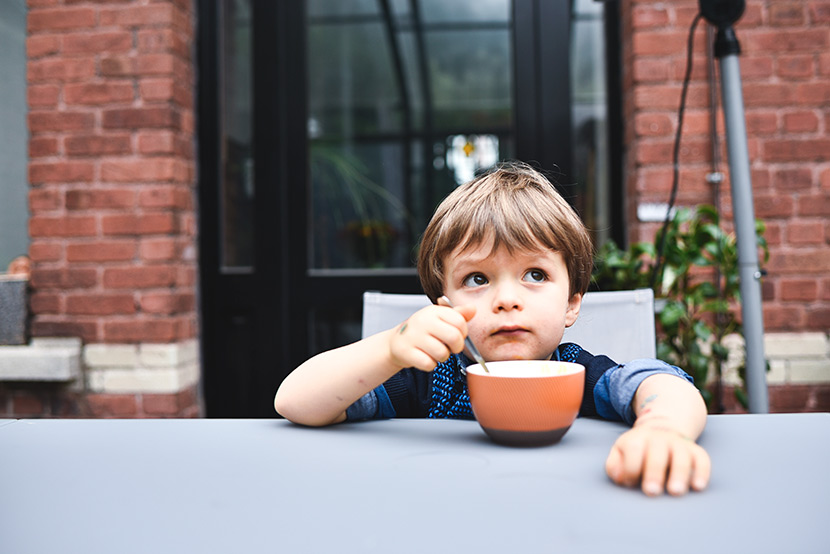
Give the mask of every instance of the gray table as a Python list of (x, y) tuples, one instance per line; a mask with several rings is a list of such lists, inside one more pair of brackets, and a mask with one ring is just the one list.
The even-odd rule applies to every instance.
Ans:
[(0, 420), (0, 552), (14, 554), (65, 552), (92, 553), (220, 552), (502, 552), (674, 552), (829, 553), (830, 545), (830, 414), (711, 416), (701, 442), (712, 455), (714, 472), (709, 491), (680, 498), (647, 498), (638, 491), (613, 486), (604, 474), (603, 461), (622, 425), (580, 418), (559, 445), (524, 450), (490, 443), (474, 421), (395, 420), (310, 429), (275, 420)]

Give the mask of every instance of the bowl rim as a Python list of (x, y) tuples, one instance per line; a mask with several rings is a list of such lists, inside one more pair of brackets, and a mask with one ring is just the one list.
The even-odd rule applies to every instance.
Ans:
[(533, 365), (543, 364), (553, 364), (566, 367), (568, 371), (549, 375), (529, 374), (523, 374), (522, 372), (506, 374), (490, 373), (485, 372), (479, 363), (468, 365), (466, 371), (468, 375), (472, 374), (477, 376), (495, 378), (525, 378), (523, 379), (565, 377), (580, 373), (584, 373), (585, 369), (584, 365), (573, 362), (554, 360), (502, 360), (498, 361), (486, 362), (489, 368), (497, 368), (503, 364), (530, 363)]

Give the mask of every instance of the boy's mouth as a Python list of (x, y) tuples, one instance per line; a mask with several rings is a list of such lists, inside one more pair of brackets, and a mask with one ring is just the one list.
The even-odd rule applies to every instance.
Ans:
[(498, 337), (515, 337), (524, 334), (529, 330), (520, 326), (511, 326), (504, 326), (500, 327), (491, 333), (491, 336)]

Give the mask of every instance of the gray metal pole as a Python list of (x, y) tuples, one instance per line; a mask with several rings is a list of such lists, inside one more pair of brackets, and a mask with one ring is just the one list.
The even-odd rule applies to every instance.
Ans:
[(734, 220), (737, 239), (742, 314), (746, 353), (746, 381), (750, 413), (767, 413), (769, 409), (764, 348), (764, 332), (760, 282), (761, 276), (755, 227), (754, 209), (739, 62), (737, 54), (729, 54), (720, 58), (721, 88), (725, 119)]

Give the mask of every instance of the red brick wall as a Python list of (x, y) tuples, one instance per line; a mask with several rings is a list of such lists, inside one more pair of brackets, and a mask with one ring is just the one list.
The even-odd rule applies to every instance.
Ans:
[(198, 394), (195, 389), (184, 390), (175, 394), (87, 394), (79, 390), (71, 391), (52, 385), (31, 386), (25, 387), (18, 384), (9, 385), (0, 383), (0, 417), (21, 418), (146, 418), (199, 417), (200, 413)]
[[(32, 336), (79, 336), (85, 344), (179, 344), (197, 336), (194, 117), (195, 74), (194, 41), (195, 8), (191, 0), (29, 0), (27, 34), (29, 127), (30, 239)], [(198, 384), (168, 393), (93, 393), (84, 382), (68, 386), (12, 383), (0, 385), (0, 415), (47, 417), (136, 417), (199, 416)]]
[(32, 335), (37, 336), (79, 336), (87, 343), (169, 343), (196, 336), (194, 173), (194, 111), (193, 7), (189, 0), (90, 1), (86, 0), (28, 0), (28, 62), (30, 221), (32, 272)]
[[(745, 13), (735, 28), (743, 51), (740, 59), (756, 217), (765, 220), (771, 256), (763, 284), (765, 331), (828, 331), (830, 327), (830, 124), (830, 3), (826, 0), (748, 0)], [(688, 30), (698, 9), (698, 0), (659, 2), (628, 0), (622, 2), (624, 109), (626, 129), (626, 157), (627, 215), (631, 224), (630, 240), (651, 240), (658, 224), (635, 224), (637, 204), (668, 201), (672, 178), (672, 151), (684, 71)], [(695, 37), (694, 63), (681, 144), (679, 206), (715, 202), (713, 190), (705, 178), (712, 166), (709, 87), (706, 57), (706, 23), (699, 24)], [(732, 216), (723, 120), (720, 113), (718, 127), (723, 163), (720, 170), (728, 175), (718, 199), (727, 220)]]
[[(789, 413), (822, 412), (830, 411), (830, 384), (788, 384), (769, 387), (769, 413)], [(745, 413), (746, 411), (736, 399), (733, 387), (724, 387), (722, 394), (723, 401), (714, 411), (710, 409), (710, 413)]]

